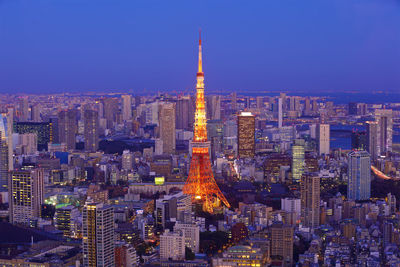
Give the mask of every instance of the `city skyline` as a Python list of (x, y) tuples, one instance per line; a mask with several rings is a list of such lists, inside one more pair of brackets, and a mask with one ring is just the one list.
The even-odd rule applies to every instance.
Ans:
[(305, 92), (330, 91), (398, 91), (400, 87), (399, 71), (400, 67), (400, 36), (398, 26), (400, 19), (400, 6), (397, 1), (381, 2), (373, 0), (363, 4), (356, 0), (348, 1), (341, 0), (334, 2), (312, 1), (308, 3), (256, 1), (246, 6), (234, 1), (190, 3), (136, 2), (122, 1), (118, 3), (99, 1), (95, 4), (60, 1), (56, 3), (45, 1), (38, 3), (2, 1), (0, 12), (0, 33), (3, 37), (0, 46), (2, 53), (0, 64), (0, 93), (18, 92), (33, 93), (49, 93), (93, 91), (122, 91), (135, 93), (165, 91), (194, 92), (193, 76), (196, 56), (192, 49), (198, 28), (203, 28), (203, 38), (207, 44), (204, 48), (207, 55), (203, 61), (208, 74), (209, 92), (250, 91), (301, 91)]

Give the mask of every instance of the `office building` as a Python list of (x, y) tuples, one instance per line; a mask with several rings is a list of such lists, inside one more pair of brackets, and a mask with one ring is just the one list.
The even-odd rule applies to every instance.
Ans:
[(367, 200), (370, 198), (371, 186), (371, 161), (369, 153), (365, 151), (352, 151), (348, 156), (348, 183), (347, 198), (350, 200)]
[(123, 95), (121, 96), (122, 100), (122, 119), (125, 121), (131, 120), (132, 118), (132, 96), (130, 95)]
[(112, 207), (102, 204), (87, 202), (83, 209), (83, 237), (82, 241), (83, 249), (83, 266), (114, 266), (114, 212)]
[[(0, 116), (0, 191), (7, 190), (8, 182), (8, 172), (13, 169), (13, 162), (12, 129), (12, 116), (9, 111), (9, 113), (1, 113)], [(11, 113), (12, 115), (12, 110)], [(10, 124), (11, 121), (11, 126)]]
[(170, 232), (167, 228), (164, 233), (160, 236), (160, 260), (181, 260), (185, 259), (185, 239), (182, 232)]
[(293, 144), (292, 147), (292, 177), (293, 181), (298, 182), (300, 182), (302, 175), (304, 171), (305, 163), (305, 141), (302, 139), (296, 139)]
[(238, 124), (237, 128), (238, 132), (237, 134), (238, 142), (238, 158), (254, 158), (255, 154), (255, 116), (250, 113), (252, 112), (242, 112), (238, 117)]
[(207, 97), (206, 106), (207, 119), (212, 120), (220, 120), (221, 118), (221, 97), (217, 95), (212, 95)]
[(236, 92), (233, 92), (231, 95), (231, 108), (233, 112), (236, 112), (237, 110), (237, 96)]
[(224, 125), (222, 121), (220, 120), (208, 120), (207, 123), (207, 130), (208, 140), (210, 140), (211, 144), (211, 159), (215, 161), (217, 154), (222, 153), (223, 149), (224, 131)]
[(31, 120), (34, 122), (41, 122), (41, 108), (40, 104), (35, 104), (31, 106)]
[(199, 253), (200, 243), (200, 229), (199, 225), (195, 224), (177, 222), (174, 227), (174, 232), (182, 232), (185, 240), (185, 247), (187, 247), (191, 249), (193, 253)]
[(317, 134), (316, 132), (317, 137), (318, 147), (318, 151), (320, 155), (329, 155), (330, 151), (330, 125), (328, 124), (321, 124), (317, 125)]
[(280, 98), (278, 98), (278, 128), (282, 128), (283, 124), (283, 100), (280, 96)]
[(103, 105), (103, 110), (104, 114), (102, 114), (103, 116), (106, 120), (106, 125), (107, 129), (113, 129), (119, 112), (118, 103), (118, 99), (116, 98), (103, 98), (101, 101)]
[(174, 154), (176, 147), (176, 139), (175, 116), (175, 103), (162, 103), (159, 110), (160, 114), (159, 116), (160, 126), (160, 138), (163, 142), (163, 153), (168, 154)]
[(353, 131), (351, 135), (351, 145), (352, 149), (359, 150), (367, 150), (368, 144), (368, 137), (367, 132), (363, 131)]
[(275, 223), (270, 227), (271, 241), (271, 257), (278, 256), (282, 259), (282, 266), (292, 266), (293, 262), (293, 240), (294, 230), (292, 226), (287, 225), (280, 223)]
[(191, 130), (193, 129), (190, 126), (190, 112), (189, 112), (191, 109), (190, 104), (191, 106), (191, 101), (190, 97), (183, 96), (178, 99), (176, 103), (176, 129)]
[(77, 233), (77, 230), (75, 226), (75, 219), (79, 217), (79, 210), (70, 204), (69, 206), (64, 206), (56, 209), (54, 217), (54, 224), (56, 228), (64, 233), (62, 234), (66, 237), (75, 237)]
[(14, 132), (20, 134), (31, 133), (35, 133), (37, 136), (38, 151), (47, 150), (48, 148), (48, 143), (53, 143), (53, 127), (52, 122), (16, 122), (14, 125)]
[(28, 225), (31, 219), (34, 219), (40, 217), (41, 211), (41, 206), (44, 201), (44, 173), (43, 169), (29, 169), (25, 170), (17, 170), (11, 171), (9, 178), (8, 190), (9, 194), (10, 220), (11, 223), (15, 223)]
[(304, 173), (301, 182), (301, 220), (303, 225), (307, 227), (314, 228), (319, 226), (320, 222), (320, 179), (317, 173)]
[(122, 156), (122, 169), (127, 171), (132, 170), (133, 166), (133, 153), (132, 153), (128, 150), (124, 150)]
[(61, 143), (65, 143), (67, 147), (67, 149), (72, 150), (74, 150), (76, 146), (76, 134), (78, 129), (77, 120), (77, 110), (71, 109), (67, 110), (63, 110), (58, 113), (59, 136), (60, 142)]
[(17, 116), (19, 121), (21, 122), (25, 122), (29, 120), (30, 118), (29, 113), (29, 109), (28, 98), (25, 96), (19, 98), (18, 103)]
[(99, 142), (99, 121), (98, 112), (94, 110), (88, 110), (87, 108), (84, 112), (84, 141), (85, 149), (86, 151), (95, 152), (98, 150)]
[(391, 109), (378, 109), (376, 110), (375, 111), (375, 120), (377, 123), (377, 149), (378, 155), (386, 154), (387, 152), (391, 152), (392, 150), (393, 128), (393, 113)]
[(232, 246), (227, 249), (223, 252), (221, 256), (217, 256), (212, 259), (212, 266), (266, 266), (267, 259), (266, 254), (262, 249), (258, 247), (254, 247), (243, 245), (235, 245), (237, 246)]
[(21, 154), (25, 154), (28, 155), (36, 153), (38, 145), (37, 134), (35, 133), (27, 133), (23, 134), (19, 134), (18, 137), (18, 146), (20, 150)]
[(367, 142), (367, 150), (372, 158), (372, 159), (376, 160), (379, 155), (380, 157), (380, 151), (378, 147), (378, 123), (375, 121), (367, 121), (366, 124), (367, 131), (366, 132), (367, 138), (366, 136)]

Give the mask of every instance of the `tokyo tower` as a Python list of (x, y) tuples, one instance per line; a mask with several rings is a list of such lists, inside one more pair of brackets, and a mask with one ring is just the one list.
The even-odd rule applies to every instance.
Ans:
[(184, 193), (192, 196), (192, 201), (202, 203), (203, 205), (203, 210), (208, 212), (213, 213), (215, 207), (217, 207), (221, 200), (228, 208), (230, 205), (220, 190), (215, 181), (211, 166), (211, 163), (209, 153), (210, 143), (207, 139), (207, 126), (204, 95), (204, 74), (202, 68), (202, 56), (201, 37), (200, 35), (199, 44), (199, 51), (198, 66), (196, 90), (196, 105), (194, 129), (194, 136), (192, 144), (192, 157), (190, 165), (189, 175), (183, 189)]

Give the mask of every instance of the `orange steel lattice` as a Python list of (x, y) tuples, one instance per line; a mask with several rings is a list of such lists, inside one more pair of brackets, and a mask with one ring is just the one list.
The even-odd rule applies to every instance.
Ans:
[(199, 38), (199, 57), (197, 78), (196, 91), (196, 105), (194, 131), (194, 138), (192, 144), (192, 156), (188, 178), (184, 186), (183, 191), (186, 194), (191, 195), (193, 201), (203, 203), (203, 210), (213, 214), (214, 209), (219, 203), (221, 200), (228, 208), (230, 205), (216, 184), (212, 170), (209, 154), (209, 148), (210, 144), (207, 140), (207, 127), (204, 96), (204, 74), (202, 70), (202, 60), (201, 37)]

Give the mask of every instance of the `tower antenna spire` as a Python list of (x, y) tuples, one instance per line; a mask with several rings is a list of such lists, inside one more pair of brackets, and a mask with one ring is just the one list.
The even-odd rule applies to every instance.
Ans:
[(198, 74), (203, 72), (202, 69), (202, 49), (201, 34), (201, 29), (199, 29), (199, 48), (198, 63)]

